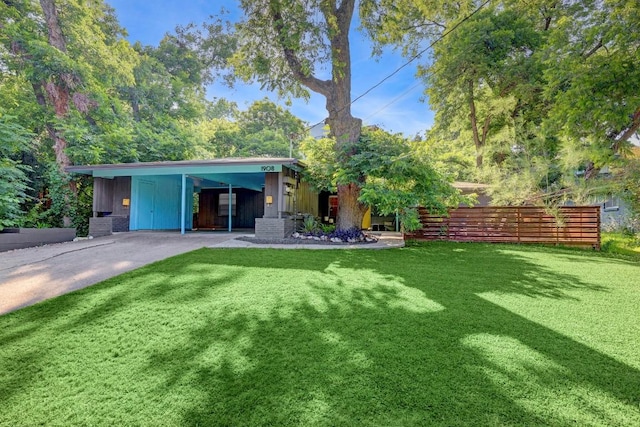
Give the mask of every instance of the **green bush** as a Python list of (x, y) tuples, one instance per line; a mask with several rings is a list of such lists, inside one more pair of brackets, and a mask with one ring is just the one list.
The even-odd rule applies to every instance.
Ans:
[(320, 224), (318, 220), (313, 216), (312, 215), (308, 215), (304, 217), (304, 218), (302, 226), (302, 232), (312, 234), (321, 231)]

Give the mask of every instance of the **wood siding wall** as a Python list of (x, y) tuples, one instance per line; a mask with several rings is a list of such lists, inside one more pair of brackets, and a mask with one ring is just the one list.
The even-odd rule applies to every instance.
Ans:
[(549, 244), (592, 247), (600, 250), (600, 206), (573, 206), (559, 208), (559, 219), (547, 213), (542, 207), (462, 207), (450, 210), (448, 218), (432, 215), (425, 209), (419, 208), (422, 229), (412, 233), (405, 234), (405, 238), (421, 240), (443, 240), (463, 242), (519, 243)]
[(97, 213), (100, 212), (108, 212), (115, 216), (129, 216), (129, 207), (122, 206), (122, 199), (131, 199), (131, 177), (115, 177), (114, 179), (98, 178), (94, 178), (93, 199), (93, 211)]
[[(264, 193), (245, 189), (234, 188), (232, 192), (236, 194), (236, 215), (232, 217), (232, 228), (255, 228), (255, 218), (262, 217), (264, 213)], [(218, 214), (219, 198), (219, 194), (228, 194), (228, 190), (218, 189), (205, 189), (200, 192), (199, 199), (199, 210), (195, 227), (202, 229), (228, 229), (228, 216)]]
[(319, 205), (319, 201), (318, 192), (308, 183), (302, 181), (299, 183), (297, 191), (297, 199), (296, 203), (297, 207), (297, 211), (304, 214), (311, 214), (316, 217), (320, 216)]

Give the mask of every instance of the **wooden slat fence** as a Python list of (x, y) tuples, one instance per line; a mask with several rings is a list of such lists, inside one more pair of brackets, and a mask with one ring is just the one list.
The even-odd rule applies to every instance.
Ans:
[(571, 206), (559, 208), (559, 218), (549, 214), (541, 207), (462, 207), (450, 210), (448, 217), (431, 215), (426, 209), (420, 208), (419, 211), (422, 225), (422, 229), (415, 232), (405, 234), (405, 238), (421, 240), (444, 240), (462, 242), (525, 243), (583, 246), (600, 249), (600, 206)]

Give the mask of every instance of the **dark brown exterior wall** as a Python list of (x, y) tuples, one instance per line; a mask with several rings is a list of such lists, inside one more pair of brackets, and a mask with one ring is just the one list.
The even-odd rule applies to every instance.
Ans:
[(102, 213), (109, 212), (113, 216), (129, 216), (129, 207), (122, 206), (122, 199), (131, 199), (131, 177), (117, 177), (113, 179), (99, 178), (94, 178), (94, 190), (93, 211)]
[[(232, 217), (232, 228), (254, 228), (255, 224), (255, 218), (261, 218), (264, 214), (264, 193), (245, 189), (233, 189), (237, 199), (236, 215)], [(202, 229), (228, 229), (228, 216), (218, 216), (218, 207), (219, 195), (228, 193), (228, 190), (218, 189), (205, 189), (200, 192), (199, 199), (199, 211), (197, 215), (197, 222), (194, 227)]]

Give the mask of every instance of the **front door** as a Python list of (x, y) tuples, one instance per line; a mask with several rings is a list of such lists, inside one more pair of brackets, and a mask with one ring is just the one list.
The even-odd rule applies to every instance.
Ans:
[(139, 200), (138, 213), (138, 229), (146, 230), (153, 229), (154, 220), (153, 220), (155, 201), (155, 183), (151, 181), (144, 181), (139, 181), (138, 196)]

